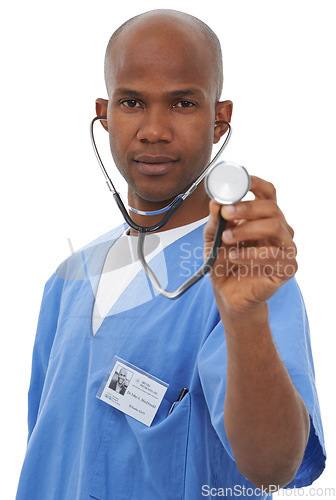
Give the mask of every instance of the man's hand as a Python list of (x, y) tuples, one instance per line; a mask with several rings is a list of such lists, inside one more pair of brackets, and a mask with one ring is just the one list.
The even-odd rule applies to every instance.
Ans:
[(222, 245), (219, 251), (219, 255), (210, 272), (212, 284), (216, 295), (220, 297), (224, 307), (233, 312), (248, 313), (262, 305), (273, 295), (282, 284), (294, 275), (297, 269), (296, 254), (296, 247), (293, 241), (294, 231), (288, 224), (276, 201), (276, 192), (274, 186), (270, 183), (252, 175), (250, 191), (255, 195), (255, 200), (239, 202), (235, 205), (221, 206), (214, 201), (210, 201), (210, 218), (204, 230), (205, 250), (205, 258), (210, 251), (215, 234), (220, 210), (223, 217), (228, 221), (226, 229), (222, 236)]

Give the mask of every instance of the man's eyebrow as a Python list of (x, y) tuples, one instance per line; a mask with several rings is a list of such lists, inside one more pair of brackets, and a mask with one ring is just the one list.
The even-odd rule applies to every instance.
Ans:
[(190, 95), (202, 95), (203, 93), (200, 89), (194, 88), (186, 88), (184, 89), (178, 89), (167, 93), (167, 96), (177, 97), (181, 96)]
[[(192, 96), (203, 96), (203, 92), (200, 89), (196, 88), (185, 88), (181, 89), (178, 89), (170, 91), (165, 94), (168, 97)], [(148, 94), (145, 92), (141, 92), (128, 88), (119, 88), (115, 89), (115, 94), (126, 96), (142, 98), (140, 97), (145, 96)]]
[(140, 96), (143, 95), (139, 92), (131, 89), (125, 88), (117, 88), (115, 91), (116, 94), (122, 94), (126, 96), (142, 97)]

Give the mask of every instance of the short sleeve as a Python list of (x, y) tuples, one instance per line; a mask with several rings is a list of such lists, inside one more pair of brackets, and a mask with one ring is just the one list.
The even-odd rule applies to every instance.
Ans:
[(31, 377), (28, 398), (28, 441), (36, 423), (42, 393), (50, 355), (57, 326), (62, 292), (64, 282), (54, 275), (47, 281), (44, 290), (40, 310), (33, 352), (32, 363)]
[[(311, 425), (310, 434), (303, 461), (294, 479), (286, 488), (309, 486), (323, 472), (326, 457), (320, 411), (315, 382), (315, 377), (307, 316), (301, 293), (294, 277), (283, 285), (268, 302), (270, 327), (277, 347), (295, 387), (304, 401), (310, 416)], [(198, 365), (199, 374), (204, 394), (209, 411), (212, 424), (228, 454), (234, 460), (233, 454), (225, 431), (223, 415), (226, 389), (226, 373), (227, 357), (225, 335), (222, 323), (219, 322), (208, 337), (199, 354)]]

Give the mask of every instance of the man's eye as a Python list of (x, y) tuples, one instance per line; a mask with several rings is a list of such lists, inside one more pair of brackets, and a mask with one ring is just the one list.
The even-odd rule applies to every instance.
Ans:
[(185, 100), (181, 100), (183, 101), (179, 101), (174, 107), (185, 108), (189, 108), (195, 106), (195, 104), (193, 102)]
[(125, 100), (121, 101), (121, 104), (129, 108), (135, 108), (140, 106), (140, 103), (139, 105), (138, 101), (131, 99), (127, 100)]

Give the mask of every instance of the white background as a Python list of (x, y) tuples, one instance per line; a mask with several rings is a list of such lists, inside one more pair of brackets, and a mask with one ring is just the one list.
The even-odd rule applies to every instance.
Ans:
[(26, 1), (9, 2), (1, 14), (1, 165), (2, 337), (1, 360), (1, 439), (2, 469), (1, 498), (14, 498), (26, 440), (27, 397), (33, 341), (44, 283), (62, 260), (70, 254), (68, 238), (76, 249), (118, 224), (121, 220), (92, 152), (88, 132), (96, 97), (106, 97), (103, 76), (104, 50), (110, 35), (122, 22), (138, 13), (155, 8), (175, 8), (196, 15), (209, 24), (220, 37), (223, 47), (225, 79), (223, 97), (234, 101), (233, 137), (225, 155), (226, 159), (243, 163), (250, 172), (272, 181), (277, 187), (279, 204), (296, 233), (299, 267), (297, 276), (306, 301), (311, 327), (316, 373), (329, 459), (327, 472), (315, 483), (316, 487), (336, 487), (331, 471), (336, 471), (334, 410), (335, 386), (334, 265), (335, 235), (335, 127), (336, 105), (335, 49), (336, 47), (334, 1), (285, 0), (277, 2), (267, 0), (202, 2), (174, 0), (168, 1), (117, 2), (103, 0), (43, 2), (36, 0)]

